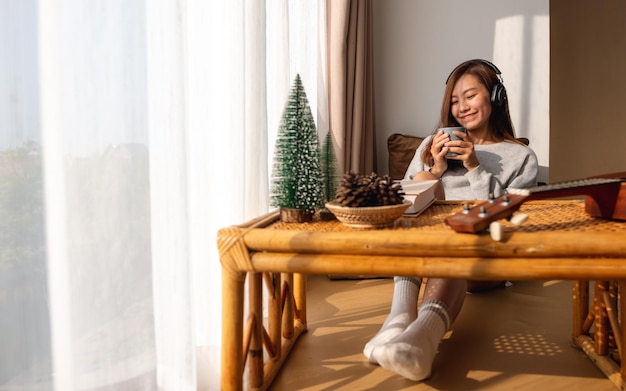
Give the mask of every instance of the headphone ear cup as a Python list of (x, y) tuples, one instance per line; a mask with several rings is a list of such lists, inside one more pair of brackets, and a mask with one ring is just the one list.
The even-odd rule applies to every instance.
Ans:
[(493, 87), (491, 95), (491, 103), (496, 105), (499, 106), (503, 106), (505, 102), (507, 99), (507, 95), (506, 90), (503, 84), (502, 83), (498, 83)]

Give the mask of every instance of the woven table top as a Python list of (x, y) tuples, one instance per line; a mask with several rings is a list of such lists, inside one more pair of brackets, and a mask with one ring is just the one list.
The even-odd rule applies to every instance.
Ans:
[[(501, 221), (505, 231), (528, 232), (553, 231), (564, 231), (623, 232), (626, 236), (626, 222), (602, 219), (589, 216), (585, 211), (584, 200), (554, 200), (552, 201), (531, 201), (522, 205), (518, 213), (526, 213), (529, 217), (528, 221), (519, 226), (514, 226), (505, 220)], [(395, 222), (393, 227), (385, 228), (377, 228), (384, 230), (400, 229), (424, 231), (439, 231), (454, 232), (443, 222), (446, 217), (461, 210), (464, 202), (443, 201), (435, 203), (418, 216), (403, 216)], [(272, 229), (312, 231), (321, 232), (352, 231), (360, 231), (365, 229), (349, 227), (336, 220), (323, 221), (316, 217), (312, 223), (286, 223), (278, 221), (267, 227)]]

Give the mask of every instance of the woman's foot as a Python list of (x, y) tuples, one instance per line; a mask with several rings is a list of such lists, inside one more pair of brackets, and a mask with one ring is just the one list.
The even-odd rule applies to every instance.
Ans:
[(432, 353), (429, 345), (425, 350), (415, 345), (404, 342), (390, 342), (386, 344), (379, 346), (374, 350), (373, 355), (380, 366), (396, 373), (404, 377), (414, 381), (420, 381), (430, 377), (432, 365), (436, 351)]
[(389, 322), (385, 321), (384, 326), (379, 331), (371, 340), (367, 342), (362, 352), (371, 363), (378, 364), (378, 362), (373, 358), (372, 353), (375, 348), (385, 344), (403, 333), (406, 328), (415, 318), (410, 317), (408, 313), (401, 313), (392, 318), (388, 318)]
[(407, 326), (413, 322), (417, 316), (417, 303), (421, 285), (421, 279), (410, 277), (394, 277), (394, 289), (392, 303), (390, 311), (381, 328), (378, 332), (364, 347), (363, 352), (367, 359), (372, 363), (377, 364), (376, 360), (372, 358), (372, 353), (375, 348), (388, 342), (404, 332)]
[(433, 362), (439, 343), (450, 325), (450, 320), (447, 307), (442, 301), (430, 301), (423, 303), (416, 320), (409, 325), (404, 332), (385, 344), (375, 347), (372, 352), (370, 361), (375, 361), (381, 366), (413, 381), (419, 381), (430, 377)]

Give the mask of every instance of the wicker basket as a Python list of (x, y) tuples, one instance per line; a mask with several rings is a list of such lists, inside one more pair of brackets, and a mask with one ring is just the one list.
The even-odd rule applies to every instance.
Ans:
[(361, 228), (381, 228), (393, 225), (396, 220), (401, 217), (404, 212), (412, 203), (406, 200), (402, 204), (382, 206), (362, 207), (347, 207), (338, 205), (335, 201), (329, 202), (325, 205), (337, 218), (341, 222), (347, 226)]

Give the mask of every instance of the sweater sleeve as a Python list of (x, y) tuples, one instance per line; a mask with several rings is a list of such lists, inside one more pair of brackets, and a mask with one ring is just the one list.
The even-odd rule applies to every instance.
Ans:
[(508, 189), (515, 188), (529, 188), (537, 185), (537, 180), (538, 162), (535, 153), (529, 147), (513, 147), (509, 144), (501, 143), (502, 149), (495, 147), (500, 150), (499, 158), (495, 161), (491, 161), (490, 157), (499, 155), (488, 154), (483, 157), (484, 163), (483, 162), (475, 169), (465, 174), (471, 189), (477, 199), (487, 199), (491, 193), (497, 197), (505, 193)]
[(529, 148), (527, 148), (528, 152), (525, 158), (523, 164), (519, 168), (515, 177), (507, 184), (506, 189), (517, 188), (528, 188), (537, 186), (538, 160), (534, 152)]

